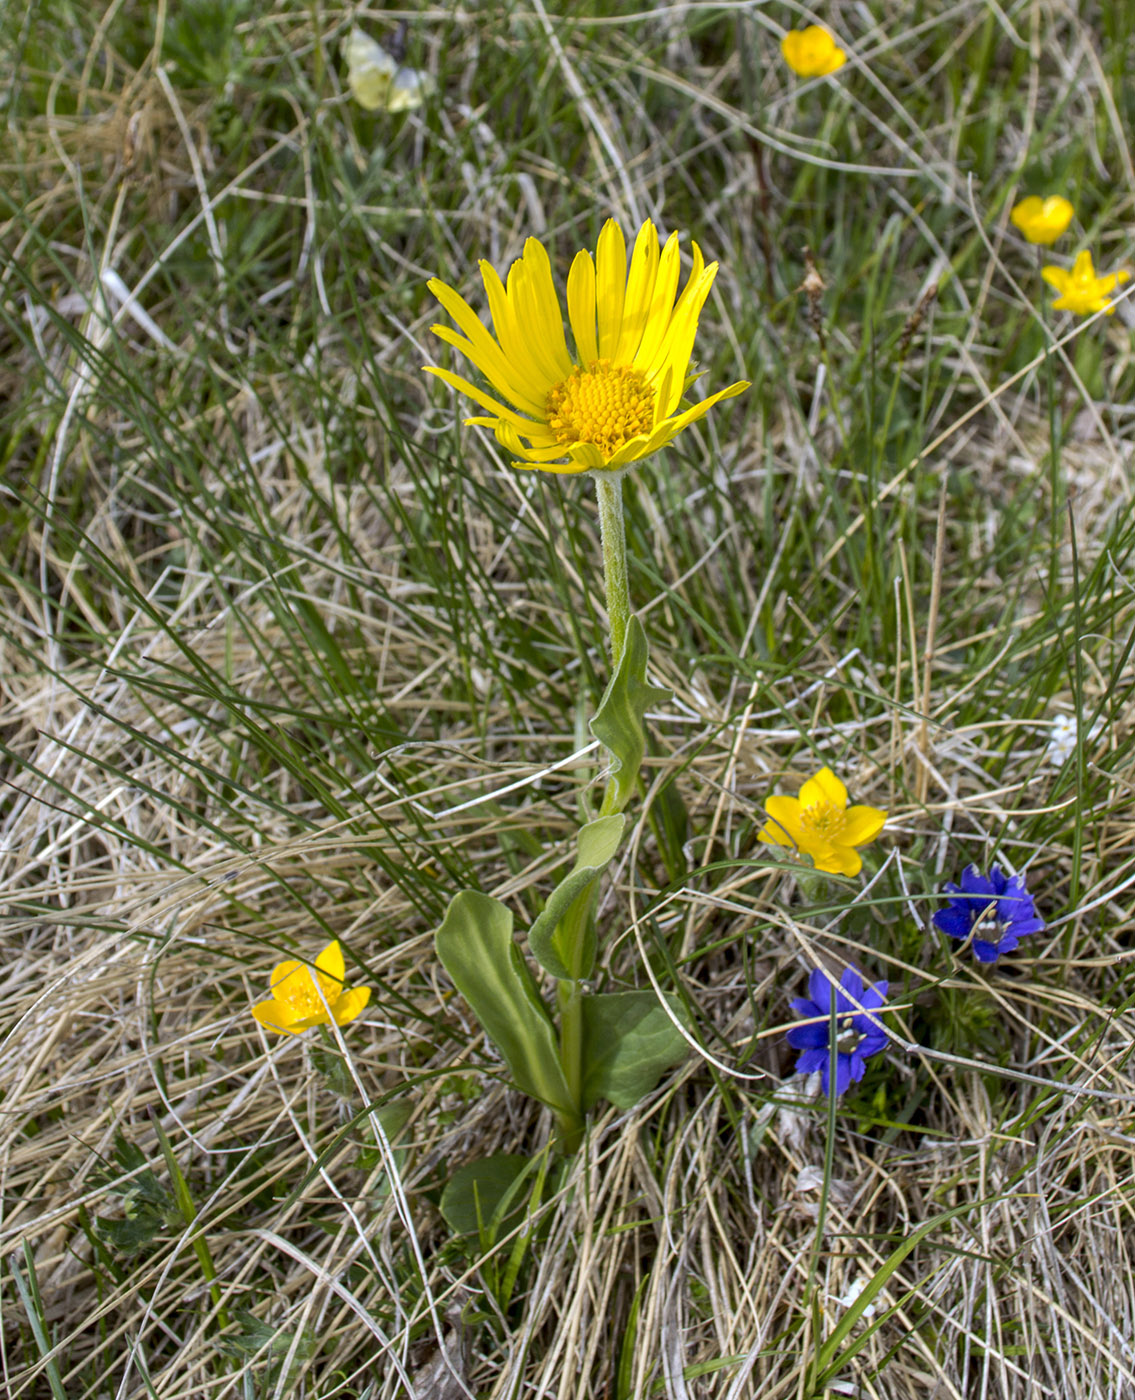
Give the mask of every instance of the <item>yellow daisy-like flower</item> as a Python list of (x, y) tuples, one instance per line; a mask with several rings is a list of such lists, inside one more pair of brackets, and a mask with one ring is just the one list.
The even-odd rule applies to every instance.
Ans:
[(1131, 275), (1128, 271), (1122, 270), (1102, 277), (1095, 274), (1090, 250), (1082, 250), (1077, 256), (1071, 271), (1053, 265), (1042, 267), (1042, 278), (1060, 294), (1052, 303), (1053, 309), (1068, 310), (1076, 314), (1087, 315), (1103, 310), (1113, 316), (1115, 308), (1109, 304), (1109, 295), (1117, 286), (1129, 280)]
[(811, 25), (802, 30), (792, 30), (786, 33), (781, 41), (781, 52), (787, 63), (797, 75), (807, 78), (827, 76), (838, 70), (846, 61), (846, 54), (837, 44), (830, 32), (821, 26)]
[(1030, 196), (1019, 202), (1010, 213), (1011, 222), (1030, 243), (1050, 245), (1062, 236), (1069, 226), (1074, 214), (1073, 204), (1061, 196), (1040, 197)]
[(278, 964), (273, 971), (270, 984), (273, 999), (253, 1005), (252, 1014), (259, 1023), (273, 1031), (295, 1034), (318, 1025), (345, 1024), (357, 1017), (370, 1001), (370, 987), (348, 988), (345, 984), (345, 966), (343, 953), (338, 941), (334, 940), (325, 947), (316, 960), (314, 969), (302, 962), (290, 960)]
[(659, 450), (717, 403), (748, 388), (748, 382), (737, 382), (692, 406), (683, 405), (698, 318), (719, 266), (706, 264), (696, 243), (692, 245), (693, 267), (682, 293), (675, 299), (679, 277), (678, 237), (672, 234), (660, 252), (656, 227), (648, 219), (637, 234), (628, 275), (624, 234), (612, 219), (601, 230), (595, 258), (586, 249), (575, 256), (567, 280), (567, 307), (575, 354), (569, 351), (547, 251), (530, 237), (504, 284), (486, 261), (479, 263), (496, 335), (491, 334), (458, 292), (435, 278), (427, 285), (463, 334), (442, 325), (432, 326), (434, 333), (465, 355), (484, 375), (503, 403), (456, 374), (431, 366), (424, 368), (495, 415), (465, 420), (491, 429), (520, 467), (572, 474), (591, 470), (616, 471)]
[(773, 795), (763, 804), (770, 820), (758, 833), (761, 843), (796, 848), (798, 852), (809, 855), (817, 871), (853, 876), (861, 871), (862, 861), (856, 849), (874, 840), (883, 827), (888, 813), (865, 805), (847, 806), (847, 789), (829, 768), (824, 767), (812, 778), (805, 781), (798, 796)]

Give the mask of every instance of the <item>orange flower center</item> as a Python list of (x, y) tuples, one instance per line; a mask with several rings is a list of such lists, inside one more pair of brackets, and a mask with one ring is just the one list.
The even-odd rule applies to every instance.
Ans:
[(598, 359), (586, 367), (576, 365), (569, 375), (547, 393), (546, 414), (549, 427), (561, 444), (591, 443), (598, 447), (605, 458), (610, 458), (631, 439), (649, 433), (654, 425), (654, 392), (641, 371), (629, 366), (613, 366), (609, 360)]
[(820, 838), (831, 841), (837, 839), (844, 829), (845, 821), (845, 810), (828, 799), (821, 800), (801, 810), (800, 817), (801, 826), (806, 830), (813, 832)]
[[(340, 984), (334, 980), (305, 967), (292, 972), (272, 989), (275, 998), (285, 1003), (298, 1017), (304, 1019), (324, 1013), (325, 1007), (333, 1007), (342, 992)], [(320, 988), (324, 994), (321, 999)]]

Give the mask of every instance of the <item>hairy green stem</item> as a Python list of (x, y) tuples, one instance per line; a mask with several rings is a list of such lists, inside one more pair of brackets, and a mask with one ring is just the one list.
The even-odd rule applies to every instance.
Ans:
[(621, 477), (599, 475), (595, 477), (597, 490), (606, 600), (610, 629), (610, 644), (613, 669), (617, 669), (623, 653), (630, 610)]

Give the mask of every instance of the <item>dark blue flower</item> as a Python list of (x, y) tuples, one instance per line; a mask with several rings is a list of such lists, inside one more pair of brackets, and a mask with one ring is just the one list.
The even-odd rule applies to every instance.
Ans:
[(794, 1027), (786, 1033), (789, 1044), (802, 1051), (794, 1069), (800, 1073), (821, 1072), (823, 1093), (830, 1093), (831, 1053), (830, 1049), (831, 1009), (834, 998), (836, 1013), (836, 1095), (842, 1095), (850, 1085), (862, 1079), (867, 1058), (882, 1051), (887, 1043), (887, 1035), (877, 1017), (865, 1014), (882, 1008), (888, 989), (888, 981), (881, 981), (866, 989), (860, 976), (853, 968), (843, 972), (838, 989), (821, 969), (813, 970), (809, 980), (809, 998), (792, 999), (793, 1012), (810, 1023)]
[(1037, 914), (1033, 899), (1027, 893), (1023, 876), (1007, 877), (995, 864), (987, 878), (973, 864), (963, 870), (960, 885), (949, 882), (943, 888), (951, 896), (948, 906), (933, 915), (933, 922), (942, 931), (958, 941), (972, 938), (972, 950), (980, 962), (991, 963), (1001, 955), (1016, 949), (1021, 938), (1044, 930), (1046, 924)]

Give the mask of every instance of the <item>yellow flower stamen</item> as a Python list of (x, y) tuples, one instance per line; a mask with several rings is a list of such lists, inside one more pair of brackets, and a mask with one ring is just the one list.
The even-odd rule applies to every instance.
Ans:
[(313, 973), (309, 967), (303, 966), (290, 972), (270, 989), (277, 1000), (284, 1002), (299, 1019), (316, 1016), (323, 1012), (326, 1006), (333, 1006), (340, 996), (342, 989), (342, 984), (320, 973)]
[(802, 808), (800, 815), (801, 826), (828, 840), (838, 839), (845, 826), (845, 811), (837, 806), (831, 801), (825, 798), (809, 806)]
[(547, 394), (546, 405), (547, 422), (557, 441), (565, 446), (580, 443), (594, 443), (607, 458), (634, 438), (648, 434), (653, 426), (655, 394), (642, 371), (629, 366), (614, 365), (608, 359), (598, 359), (586, 368), (576, 364), (569, 376), (552, 387)]

